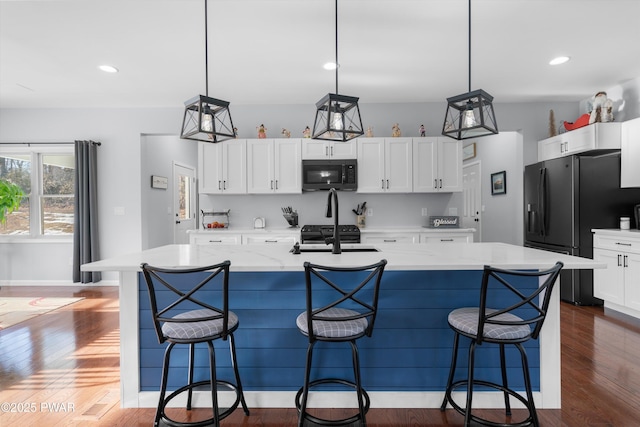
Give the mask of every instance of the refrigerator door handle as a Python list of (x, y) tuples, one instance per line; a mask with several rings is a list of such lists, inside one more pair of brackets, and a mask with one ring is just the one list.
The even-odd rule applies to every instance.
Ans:
[(546, 235), (546, 214), (547, 210), (546, 201), (547, 194), (546, 193), (546, 168), (541, 168), (540, 171), (538, 193), (538, 202), (540, 213), (541, 221), (541, 235), (544, 236)]

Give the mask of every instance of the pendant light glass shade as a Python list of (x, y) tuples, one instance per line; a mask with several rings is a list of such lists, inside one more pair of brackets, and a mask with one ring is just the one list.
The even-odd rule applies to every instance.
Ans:
[(210, 97), (208, 95), (208, 19), (207, 0), (204, 0), (205, 32), (205, 81), (206, 95), (199, 95), (185, 102), (185, 109), (182, 126), (181, 135), (181, 139), (187, 139), (215, 143), (236, 137), (232, 120), (229, 108), (229, 102)]
[(342, 95), (338, 94), (338, 71), (339, 67), (338, 56), (338, 1), (335, 0), (335, 87), (335, 93), (329, 93), (316, 103), (316, 114), (312, 134), (312, 139), (339, 141), (345, 142), (364, 134), (358, 103), (359, 98), (357, 97)]
[(185, 109), (182, 127), (181, 138), (215, 143), (236, 137), (229, 109), (229, 102), (202, 95), (199, 95), (185, 102)]
[(356, 137), (364, 134), (358, 103), (359, 98), (355, 97), (329, 93), (316, 103), (317, 110), (312, 133), (312, 139), (339, 141), (345, 142)]
[(471, 91), (471, 0), (468, 0), (469, 15), (468, 16), (468, 64), (469, 92), (467, 93), (447, 98), (447, 109), (444, 120), (442, 134), (458, 140), (473, 138), (499, 133), (498, 130), (494, 110), (492, 103), (493, 97), (482, 89)]
[(492, 103), (493, 97), (484, 91), (480, 89), (464, 94), (447, 98), (447, 109), (442, 134), (453, 138), (459, 140), (484, 136), (498, 133), (494, 110)]

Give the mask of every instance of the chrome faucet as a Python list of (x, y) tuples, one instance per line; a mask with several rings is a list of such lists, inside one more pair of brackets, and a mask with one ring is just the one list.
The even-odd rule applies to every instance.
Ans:
[(333, 237), (329, 237), (325, 238), (325, 244), (333, 244), (332, 254), (341, 254), (340, 237), (339, 233), (338, 196), (336, 188), (331, 188), (329, 191), (327, 203), (326, 214), (327, 219), (332, 217), (332, 195), (333, 197), (333, 203), (335, 206), (334, 227), (333, 233)]

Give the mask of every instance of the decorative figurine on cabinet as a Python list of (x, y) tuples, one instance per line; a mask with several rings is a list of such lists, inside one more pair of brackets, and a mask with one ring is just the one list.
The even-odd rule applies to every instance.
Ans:
[(424, 125), (420, 125), (419, 130), (420, 137), (425, 137), (426, 135), (426, 129)]
[(373, 127), (369, 126), (366, 131), (365, 134), (366, 137), (372, 137), (374, 136), (373, 131)]
[(258, 138), (260, 139), (264, 139), (267, 138), (266, 131), (267, 130), (264, 126), (264, 124), (261, 124), (261, 125), (257, 127), (258, 134)]
[(283, 128), (281, 133), (283, 134), (285, 138), (290, 138), (291, 134), (291, 132), (285, 128)]
[(310, 126), (306, 126), (304, 130), (303, 131), (303, 138), (310, 138), (311, 136), (311, 131), (309, 127)]
[(238, 136), (238, 131), (237, 127), (235, 127), (233, 128), (234, 138), (236, 138), (237, 140)]
[(397, 123), (392, 126), (392, 137), (401, 137), (401, 131), (398, 123)]
[(608, 98), (606, 92), (601, 91), (596, 94), (593, 101), (589, 120), (589, 124), (600, 122), (610, 122), (614, 121), (612, 110), (613, 106), (612, 100)]

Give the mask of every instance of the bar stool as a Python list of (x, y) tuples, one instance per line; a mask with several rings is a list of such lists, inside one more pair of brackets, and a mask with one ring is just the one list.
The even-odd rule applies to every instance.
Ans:
[[(213, 425), (218, 426), (220, 421), (232, 413), (241, 402), (245, 415), (249, 415), (242, 388), (237, 362), (233, 332), (239, 327), (239, 321), (237, 315), (228, 309), (228, 293), (230, 260), (218, 264), (203, 267), (182, 269), (173, 269), (153, 267), (143, 262), (141, 266), (149, 294), (153, 323), (159, 343), (169, 342), (165, 350), (162, 372), (160, 396), (155, 418), (154, 425), (185, 426), (197, 427)], [(168, 417), (165, 410), (170, 401), (186, 391), (187, 395), (186, 409), (191, 411), (193, 389), (205, 386), (211, 391), (213, 416), (206, 420), (191, 422), (178, 422)], [(189, 348), (189, 362), (187, 384), (166, 395), (171, 352), (176, 344), (187, 344)], [(213, 341), (218, 339), (229, 340), (230, 354), (235, 376), (235, 384), (217, 379)], [(199, 343), (207, 343), (209, 359), (209, 380), (193, 382), (195, 345)], [(228, 408), (219, 410), (217, 390), (220, 386), (235, 391), (235, 402)], [(206, 301), (219, 300), (220, 309), (204, 301), (206, 291)]]
[[(330, 267), (305, 262), (306, 298), (306, 310), (297, 317), (296, 324), (302, 334), (308, 337), (309, 341), (307, 352), (304, 384), (296, 396), (296, 407), (299, 412), (298, 426), (302, 427), (306, 420), (316, 425), (345, 425), (354, 423), (359, 420), (361, 425), (366, 426), (365, 415), (369, 408), (370, 401), (367, 393), (362, 387), (361, 382), (359, 358), (356, 340), (364, 336), (370, 337), (373, 331), (377, 310), (380, 283), (387, 261), (383, 259), (375, 264), (358, 267)], [(358, 402), (358, 413), (348, 418), (339, 420), (329, 420), (316, 417), (307, 412), (307, 405), (310, 389), (321, 384), (337, 384), (355, 389)], [(311, 381), (310, 376), (314, 346), (318, 341), (333, 342), (348, 342), (351, 348), (354, 377), (353, 381), (337, 378), (319, 378)]]
[[(455, 333), (453, 353), (446, 391), (441, 407), (443, 412), (449, 402), (454, 409), (465, 416), (464, 425), (469, 426), (471, 421), (490, 426), (516, 426), (539, 425), (534, 403), (528, 365), (527, 356), (522, 344), (527, 341), (538, 337), (545, 319), (554, 285), (563, 266), (563, 262), (557, 262), (552, 268), (541, 271), (526, 271), (506, 270), (485, 266), (482, 277), (479, 307), (460, 308), (452, 311), (448, 316), (448, 323)], [(473, 388), (475, 384), (502, 391), (504, 395), (506, 415), (511, 417), (510, 395), (524, 404), (528, 412), (528, 417), (521, 422), (509, 423), (501, 423), (481, 418), (472, 414)], [(474, 378), (475, 348), (484, 343), (499, 344), (502, 384)], [(507, 344), (514, 345), (520, 353), (526, 394), (526, 398), (508, 386), (505, 358), (505, 348)], [(468, 374), (466, 379), (453, 382), (457, 358), (460, 335), (470, 339), (468, 358)], [(538, 278), (539, 286), (531, 293), (527, 295), (520, 291), (514, 281), (523, 277)], [(452, 399), (452, 391), (463, 386), (467, 389), (466, 406), (462, 407)], [(500, 293), (503, 304), (489, 308), (488, 301)]]

